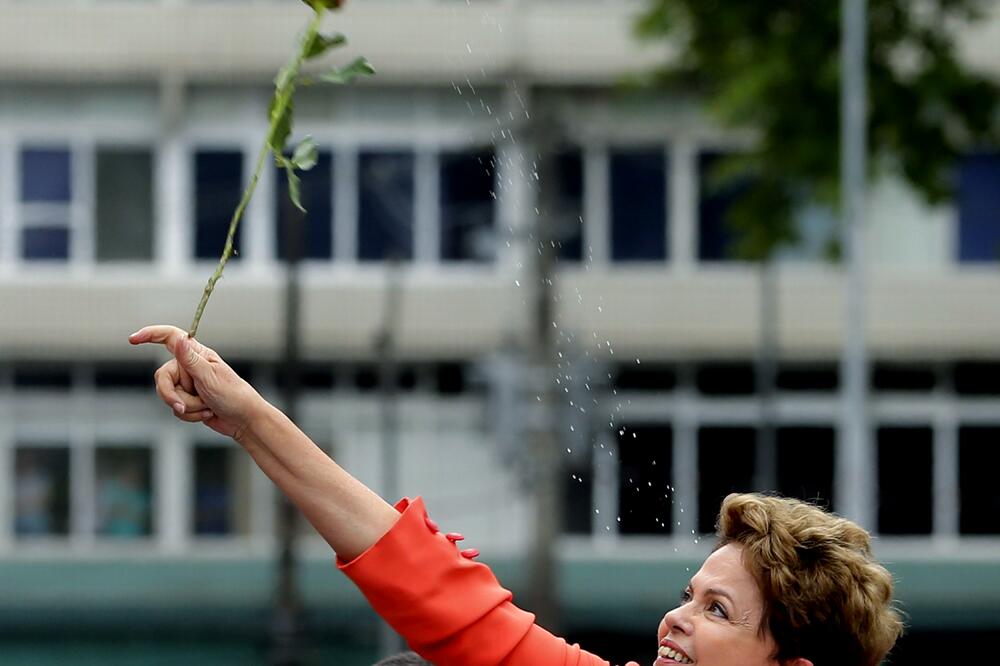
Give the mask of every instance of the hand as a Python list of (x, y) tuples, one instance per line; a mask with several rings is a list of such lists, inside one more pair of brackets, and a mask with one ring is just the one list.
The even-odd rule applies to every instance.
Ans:
[(248, 427), (253, 414), (267, 403), (250, 385), (236, 374), (215, 351), (188, 336), (186, 332), (174, 326), (156, 325), (143, 328), (129, 336), (129, 342), (134, 345), (149, 343), (163, 344), (175, 357), (160, 367), (154, 375), (157, 394), (173, 411), (178, 418), (187, 422), (200, 422), (219, 433), (239, 440)]

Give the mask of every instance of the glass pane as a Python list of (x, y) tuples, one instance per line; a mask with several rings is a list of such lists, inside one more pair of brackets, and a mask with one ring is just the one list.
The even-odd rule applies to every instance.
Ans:
[[(195, 258), (217, 260), (222, 254), (232, 215), (242, 196), (243, 153), (239, 151), (198, 151), (195, 156), (196, 211)], [(238, 252), (243, 224), (237, 230), (234, 242)], [(233, 260), (239, 260), (239, 255), (234, 253)]]
[(783, 427), (776, 430), (777, 460), (777, 490), (781, 495), (809, 501), (828, 509), (832, 508), (833, 492), (834, 442), (836, 436), (832, 427)]
[(69, 451), (67, 447), (50, 448), (46, 447), (22, 447), (15, 450), (15, 484), (14, 488), (15, 522), (15, 534), (21, 537), (68, 534), (69, 512)]
[[(623, 534), (668, 534), (672, 532), (672, 429), (670, 425), (628, 425), (618, 431), (619, 457), (619, 531)], [(594, 522), (600, 530), (613, 518), (607, 517)]]
[(666, 188), (667, 164), (663, 148), (612, 151), (610, 162), (611, 176), (612, 259), (618, 261), (641, 260), (664, 260), (667, 253), (666, 227), (667, 213)]
[(359, 222), (358, 239), (359, 259), (363, 261), (383, 260), (392, 257), (403, 260), (412, 258), (413, 247), (414, 191), (414, 155), (410, 152), (366, 152), (359, 155)]
[(556, 234), (558, 241), (558, 259), (566, 261), (581, 261), (583, 256), (582, 238), (583, 194), (583, 158), (582, 151), (576, 149), (557, 153), (555, 160), (555, 173), (558, 207), (556, 213)]
[(494, 228), (494, 184), (495, 158), (492, 151), (441, 153), (440, 168), (441, 259), (445, 261), (461, 260), (492, 261), (496, 255), (496, 236)]
[(194, 533), (198, 535), (221, 535), (244, 534), (249, 532), (250, 492), (250, 475), (246, 457), (243, 452), (232, 448), (216, 446), (199, 446), (194, 449), (195, 480), (193, 502), (194, 512), (193, 521)]
[(96, 256), (98, 261), (135, 260), (152, 260), (153, 210), (153, 164), (152, 153), (146, 149), (99, 149), (96, 156)]
[(1000, 534), (1000, 486), (997, 482), (997, 471), (1000, 467), (1000, 427), (961, 427), (959, 431), (960, 505), (960, 532), (964, 534)]
[(880, 362), (873, 365), (871, 382), (874, 389), (880, 391), (905, 391), (910, 392), (929, 391), (936, 387), (936, 377), (935, 368), (931, 366), (914, 364), (884, 363)]
[(70, 230), (64, 226), (43, 226), (22, 229), (22, 255), (25, 260), (65, 260), (69, 258)]
[(1000, 395), (1000, 363), (993, 361), (966, 361), (955, 364), (953, 381), (956, 392), (961, 395), (970, 395), (993, 396)]
[(963, 262), (994, 262), (1000, 259), (1000, 153), (986, 153), (966, 157), (960, 162), (958, 194), (959, 241), (959, 259)]
[(698, 164), (699, 192), (698, 219), (698, 258), (702, 260), (724, 260), (733, 258), (733, 245), (735, 234), (727, 219), (728, 211), (735, 201), (747, 189), (748, 181), (734, 181), (720, 182), (715, 170), (720, 161), (726, 157), (725, 153), (711, 152), (704, 152), (699, 155)]
[(562, 482), (562, 487), (564, 506), (564, 523), (563, 532), (570, 534), (590, 534), (592, 530), (592, 521), (595, 516), (593, 512), (593, 477), (590, 456), (585, 461), (577, 464), (566, 470)]
[(836, 365), (824, 363), (784, 363), (778, 366), (775, 383), (778, 389), (784, 391), (835, 391), (838, 386), (838, 369)]
[(17, 363), (13, 369), (13, 375), (14, 387), (19, 390), (31, 389), (50, 390), (69, 390), (72, 385), (72, 367), (67, 362), (53, 361), (51, 362), (31, 362)]
[(929, 534), (932, 530), (933, 500), (933, 430), (929, 427), (880, 427), (877, 432), (878, 454), (878, 532), (885, 534)]
[(151, 477), (151, 451), (147, 448), (103, 447), (96, 450), (96, 503), (97, 531), (98, 535), (120, 538), (133, 538), (147, 536), (151, 533), (151, 512), (152, 500)]
[(69, 149), (27, 148), (21, 151), (20, 160), (21, 182), (21, 202), (69, 203), (72, 197), (71, 176), (71, 157)]
[(297, 173), (301, 179), (300, 190), (301, 202), (308, 212), (303, 216), (302, 212), (290, 201), (287, 175), (284, 170), (276, 168), (277, 188), (275, 205), (277, 222), (276, 229), (276, 239), (277, 257), (284, 260), (287, 256), (286, 247), (288, 223), (295, 215), (302, 218), (302, 242), (299, 257), (305, 259), (328, 260), (333, 257), (332, 232), (333, 207), (332, 198), (333, 174), (333, 157), (330, 151), (320, 151), (317, 163), (311, 170)]
[(722, 500), (731, 492), (752, 492), (755, 463), (755, 450), (756, 430), (751, 427), (708, 427), (699, 429), (698, 436), (699, 511), (698, 528), (701, 533), (712, 533)]
[(749, 395), (755, 392), (755, 368), (751, 363), (727, 362), (703, 363), (697, 367), (695, 381), (698, 391), (706, 395)]

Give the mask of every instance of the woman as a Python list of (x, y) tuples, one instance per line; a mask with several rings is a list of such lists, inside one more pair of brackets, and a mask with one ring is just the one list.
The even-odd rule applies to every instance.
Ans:
[[(608, 666), (606, 662), (534, 625), (534, 616), (517, 608), (486, 566), (471, 561), (478, 552), (454, 547), (461, 535), (441, 535), (418, 498), (391, 506), (333, 462), (291, 422), (244, 381), (214, 351), (172, 326), (148, 326), (130, 336), (131, 344), (163, 343), (175, 357), (156, 371), (156, 392), (182, 421), (199, 422), (237, 441), (295, 504), (337, 554), (337, 564), (360, 588), (371, 604), (423, 657), (440, 666)], [(730, 495), (724, 502), (719, 517), (719, 544), (683, 592), (679, 606), (666, 614), (658, 626), (656, 666), (696, 663), (705, 666), (877, 666), (903, 630), (899, 615), (893, 608), (891, 575), (871, 557), (868, 534), (857, 525), (798, 501), (755, 495)]]

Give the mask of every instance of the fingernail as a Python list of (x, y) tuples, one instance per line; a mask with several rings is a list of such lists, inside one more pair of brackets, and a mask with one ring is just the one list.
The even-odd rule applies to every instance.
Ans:
[(175, 402), (177, 403), (174, 403), (173, 408), (178, 414), (183, 414), (184, 412), (184, 407), (183, 403), (179, 402)]
[(137, 336), (138, 334), (142, 332), (142, 329), (140, 329), (129, 335), (130, 338)]

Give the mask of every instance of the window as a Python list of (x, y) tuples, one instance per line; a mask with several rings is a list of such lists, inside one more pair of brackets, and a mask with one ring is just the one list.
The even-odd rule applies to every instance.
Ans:
[(614, 380), (614, 387), (619, 390), (636, 391), (672, 391), (676, 386), (677, 380), (675, 367), (670, 364), (653, 362), (637, 364), (633, 362), (619, 364)]
[(923, 392), (932, 390), (936, 384), (935, 371), (933, 367), (911, 364), (887, 363), (875, 363), (872, 374), (872, 384), (875, 389), (881, 391), (916, 392)]
[(878, 532), (885, 534), (930, 534), (932, 530), (933, 504), (933, 431), (929, 426), (919, 427), (884, 427), (877, 430), (878, 462)]
[(443, 261), (469, 260), (480, 261), (492, 261), (496, 256), (496, 238), (494, 218), (495, 193), (494, 188), (495, 158), (491, 150), (476, 152), (462, 152), (442, 153), (440, 157), (440, 192), (441, 238), (440, 256)]
[(124, 539), (137, 538), (150, 535), (152, 519), (151, 450), (145, 447), (116, 447), (98, 447), (96, 451), (96, 505), (97, 533), (102, 536)]
[(333, 201), (332, 196), (333, 174), (333, 154), (328, 151), (320, 151), (316, 165), (308, 171), (297, 173), (301, 179), (300, 190), (301, 202), (308, 212), (304, 215), (290, 200), (286, 172), (276, 168), (277, 188), (275, 205), (276, 213), (276, 238), (277, 258), (287, 259), (286, 245), (289, 221), (295, 216), (300, 217), (302, 234), (299, 258), (328, 261), (333, 255)]
[(51, 446), (34, 446), (18, 447), (15, 452), (14, 509), (14, 532), (19, 537), (33, 537), (69, 534), (69, 450), (65, 445)]
[(98, 148), (96, 156), (96, 259), (100, 262), (129, 260), (148, 261), (153, 257), (153, 158), (149, 149)]
[(789, 426), (776, 429), (777, 463), (777, 490), (782, 496), (792, 497), (811, 502), (828, 509), (832, 508), (835, 431), (829, 427), (807, 427)]
[(557, 206), (554, 215), (558, 251), (556, 256), (563, 261), (581, 261), (583, 257), (583, 195), (584, 183), (582, 150), (574, 149), (558, 152), (554, 159), (554, 174)]
[(251, 477), (248, 459), (233, 447), (203, 445), (194, 447), (194, 470), (195, 474), (192, 503), (194, 513), (192, 522), (195, 535), (218, 536), (249, 533), (250, 513), (250, 485)]
[(695, 381), (698, 391), (706, 395), (749, 395), (755, 392), (755, 372), (752, 364), (744, 362), (718, 362), (703, 364), (697, 368)]
[(26, 362), (13, 365), (13, 381), (15, 389), (26, 390), (68, 391), (72, 386), (72, 369), (68, 364), (57, 362)]
[(823, 363), (792, 363), (778, 365), (775, 383), (779, 390), (791, 392), (822, 391), (835, 391), (838, 387), (838, 371), (836, 365)]
[(733, 244), (736, 233), (729, 223), (728, 216), (729, 210), (736, 200), (748, 189), (749, 181), (745, 178), (722, 182), (717, 171), (719, 163), (727, 157), (724, 153), (707, 151), (700, 153), (698, 161), (699, 196), (698, 209), (698, 256), (700, 260), (715, 261), (733, 259)]
[(669, 534), (672, 530), (672, 429), (670, 425), (627, 425), (618, 431), (619, 465), (619, 534)]
[(992, 395), (1000, 395), (1000, 363), (994, 362), (973, 362), (969, 361), (957, 363), (954, 368), (954, 387), (956, 392), (961, 395), (985, 396)]
[(147, 390), (152, 388), (154, 380), (155, 365), (139, 362), (107, 362), (96, 364), (94, 374), (94, 385), (97, 390)]
[(713, 533), (716, 518), (723, 499), (731, 492), (748, 492), (752, 490), (755, 464), (755, 448), (756, 430), (751, 427), (702, 427), (698, 433), (698, 475), (699, 480), (698, 517), (698, 528), (701, 533)]
[(593, 517), (593, 490), (592, 457), (588, 455), (578, 460), (573, 460), (565, 471), (562, 484), (564, 505), (564, 532), (570, 534), (591, 534)]
[(667, 252), (667, 199), (666, 195), (667, 163), (663, 147), (649, 149), (613, 150), (610, 155), (611, 201), (611, 235), (612, 257), (614, 261), (648, 261), (665, 260)]
[[(198, 151), (195, 155), (195, 255), (196, 259), (217, 260), (222, 254), (232, 215), (242, 196), (243, 153), (239, 151)], [(234, 244), (236, 251), (231, 260), (238, 260), (242, 225), (237, 230)]]
[(413, 255), (414, 186), (414, 156), (412, 152), (364, 152), (359, 155), (359, 218), (358, 241), (359, 259), (363, 261), (377, 261), (393, 258), (403, 260), (411, 259)]
[(20, 154), (21, 185), (20, 196), (22, 219), (21, 242), (21, 256), (27, 260), (68, 260), (70, 256), (72, 220), (72, 158), (68, 148), (25, 147)]
[(997, 471), (1000, 467), (1000, 427), (963, 427), (959, 429), (960, 533), (965, 534), (1000, 534), (1000, 487), (997, 483)]
[(984, 153), (965, 157), (959, 166), (958, 205), (959, 231), (959, 260), (963, 262), (997, 262), (1000, 258), (1000, 153)]

